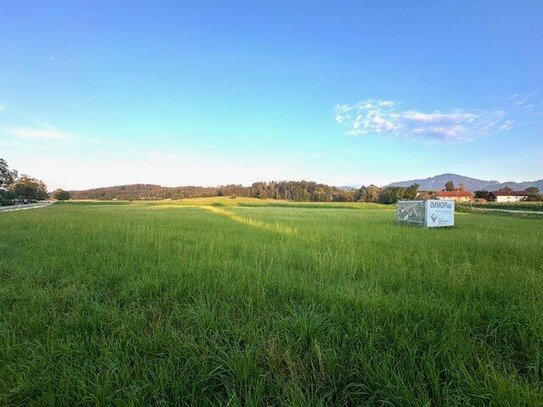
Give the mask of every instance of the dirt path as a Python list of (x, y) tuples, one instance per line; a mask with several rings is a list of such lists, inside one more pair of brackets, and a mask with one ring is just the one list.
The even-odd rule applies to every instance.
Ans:
[(489, 211), (494, 212), (513, 213), (524, 214), (528, 214), (543, 215), (543, 211), (522, 210), (503, 209), (493, 208), (471, 208), (471, 210), (476, 211), (480, 211), (484, 212)]
[(24, 204), (13, 205), (9, 206), (1, 206), (0, 208), (0, 212), (4, 212), (15, 211), (33, 209), (41, 208), (46, 207), (52, 205), (52, 202), (48, 202), (44, 203)]

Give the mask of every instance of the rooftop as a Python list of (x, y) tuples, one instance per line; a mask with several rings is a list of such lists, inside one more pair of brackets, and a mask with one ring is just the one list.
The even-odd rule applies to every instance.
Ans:
[(527, 195), (529, 194), (524, 191), (493, 191), (495, 192), (490, 192), (495, 196), (529, 196)]
[(436, 197), (471, 197), (472, 193), (468, 191), (437, 191), (436, 193)]

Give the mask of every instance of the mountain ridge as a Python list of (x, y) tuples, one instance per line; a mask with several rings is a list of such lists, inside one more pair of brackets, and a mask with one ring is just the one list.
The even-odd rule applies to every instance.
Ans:
[(508, 187), (514, 190), (523, 190), (529, 187), (533, 186), (537, 187), (541, 190), (543, 190), (543, 179), (532, 181), (528, 181), (516, 182), (512, 181), (500, 182), (496, 180), (485, 180), (474, 178), (452, 173), (446, 173), (423, 179), (417, 179), (394, 182), (386, 186), (407, 187), (415, 183), (419, 184), (419, 189), (422, 190), (434, 191), (444, 189), (446, 182), (451, 181), (457, 186), (461, 183), (464, 184), (465, 188), (470, 191), (482, 190), (493, 191), (497, 190), (501, 188)]

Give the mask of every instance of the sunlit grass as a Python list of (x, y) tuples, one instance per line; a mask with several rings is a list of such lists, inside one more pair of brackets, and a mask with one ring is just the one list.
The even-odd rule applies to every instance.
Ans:
[(543, 220), (481, 214), (459, 214), (455, 229), (430, 230), (394, 224), (394, 210), (376, 205), (357, 204), (353, 210), (339, 210), (326, 204), (315, 207), (267, 207), (246, 199), (214, 198), (198, 200), (120, 203), (67, 203), (40, 210), (0, 213), (0, 405), (365, 405), (542, 405), (543, 275)]
[(291, 208), (295, 207), (306, 208), (341, 209), (345, 208), (350, 209), (365, 209), (394, 210), (393, 206), (372, 203), (350, 202), (298, 202), (276, 199), (261, 199), (246, 197), (227, 197), (224, 196), (220, 197), (188, 198), (187, 199), (175, 200), (139, 201), (126, 202), (120, 201), (78, 201), (79, 203), (98, 202), (114, 204), (116, 203), (121, 204), (121, 203), (128, 204), (135, 206), (156, 207), (162, 207), (207, 206), (222, 206), (261, 207), (284, 207)]

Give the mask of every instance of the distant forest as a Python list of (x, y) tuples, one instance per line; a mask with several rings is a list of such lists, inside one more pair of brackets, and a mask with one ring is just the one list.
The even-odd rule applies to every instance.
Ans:
[(107, 187), (78, 191), (65, 191), (60, 189), (48, 194), (46, 185), (40, 180), (24, 175), (19, 176), (18, 171), (10, 168), (5, 160), (0, 158), (0, 205), (7, 205), (22, 201), (36, 201), (51, 198), (61, 201), (71, 199), (126, 200), (155, 200), (226, 196), (231, 197), (249, 197), (263, 199), (280, 199), (304, 202), (357, 202), (394, 203), (400, 199), (413, 199), (418, 196), (423, 198), (430, 197), (427, 193), (419, 193), (419, 184), (414, 184), (408, 187), (390, 186), (381, 188), (375, 185), (363, 186), (359, 189), (349, 188), (341, 188), (309, 181), (287, 181), (255, 182), (251, 186), (235, 185), (234, 184), (215, 187), (187, 186), (177, 187), (164, 187), (152, 184), (137, 184)]
[(229, 185), (214, 187), (186, 186), (180, 187), (166, 187), (150, 184), (137, 184), (99, 188), (81, 191), (69, 191), (72, 199), (127, 200), (147, 200), (176, 199), (223, 196), (236, 197), (250, 197), (264, 199), (284, 199), (303, 202), (351, 202), (355, 201), (364, 202), (395, 203), (398, 199), (413, 199), (417, 196), (418, 188), (416, 184), (409, 187), (388, 187), (382, 188), (372, 185), (358, 189), (345, 189), (308, 181), (280, 181), (276, 182), (257, 182), (247, 187), (240, 185)]

